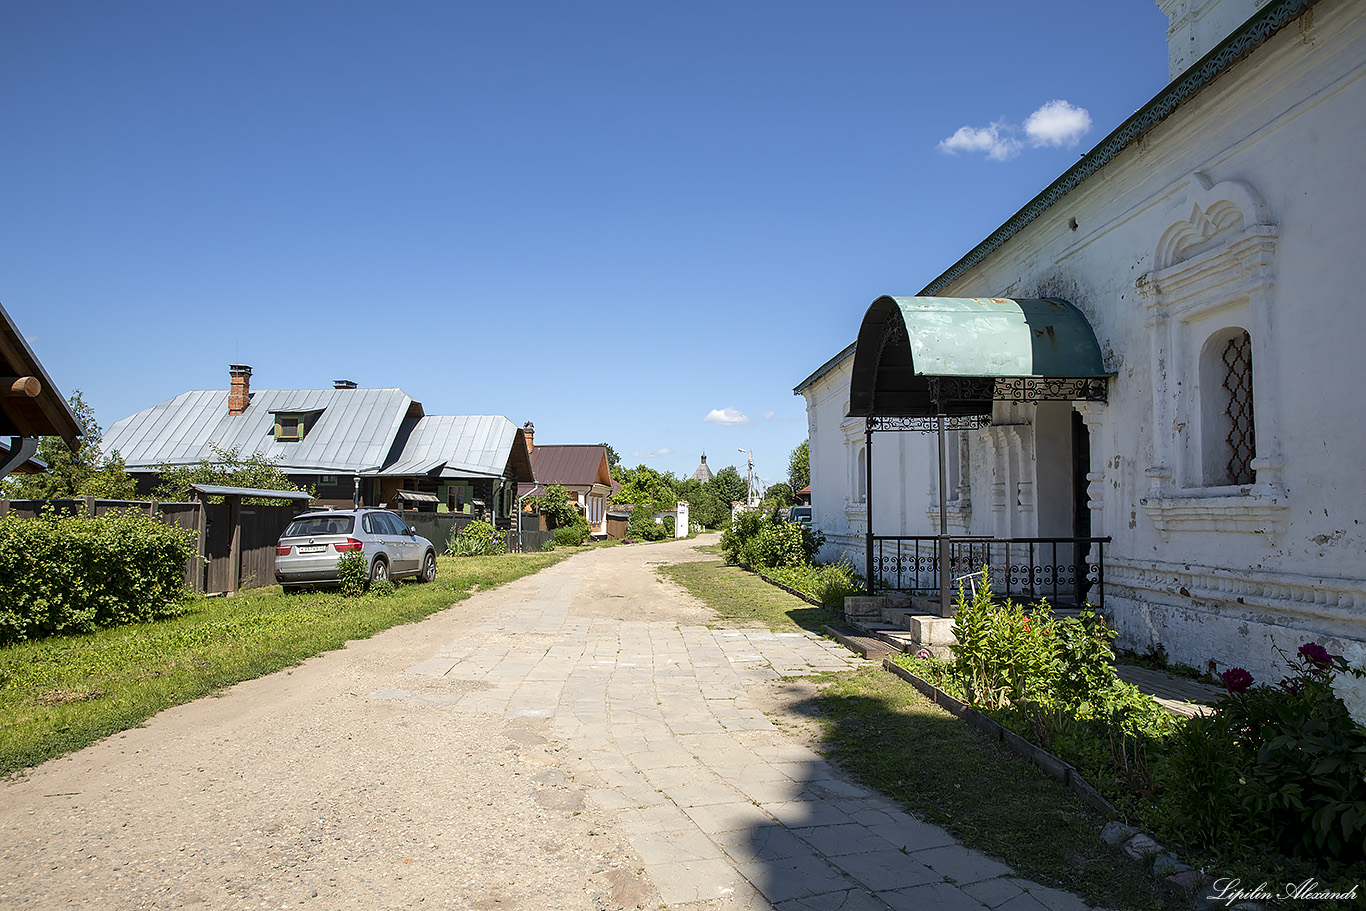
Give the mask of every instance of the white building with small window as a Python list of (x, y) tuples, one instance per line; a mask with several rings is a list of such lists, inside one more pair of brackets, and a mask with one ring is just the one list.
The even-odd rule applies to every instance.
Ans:
[[(1366, 308), (1356, 303), (1366, 278), (1366, 186), (1359, 158), (1366, 145), (1366, 4), (1344, 0), (1158, 0), (1170, 20), (1172, 84), (980, 244), (914, 296), (873, 301), (859, 338), (796, 387), (808, 402), (814, 522), (827, 535), (827, 559), (846, 555), (894, 587), (929, 589), (913, 571), (934, 560), (906, 550), (942, 532), (966, 555), (969, 541), (1070, 540), (1050, 557), (1008, 552), (1031, 584), (1059, 581), (1093, 602), (1103, 588), (1104, 610), (1129, 648), (1163, 647), (1173, 660), (1204, 668), (1212, 661), (1273, 675), (1305, 640), (1346, 652), (1366, 644), (1366, 422), (1355, 417), (1366, 371), (1359, 349), (1366, 338)], [(1064, 302), (1089, 325), (1104, 373), (1073, 364), (1041, 369), (1039, 340), (1055, 326), (1036, 315), (1040, 301)], [(981, 367), (1009, 335), (971, 337), (951, 318), (933, 332), (913, 318), (923, 310), (1011, 310), (1011, 329), (1037, 336), (1022, 366)], [(936, 433), (890, 432), (894, 426), (935, 425), (934, 406), (947, 402), (942, 494)]]

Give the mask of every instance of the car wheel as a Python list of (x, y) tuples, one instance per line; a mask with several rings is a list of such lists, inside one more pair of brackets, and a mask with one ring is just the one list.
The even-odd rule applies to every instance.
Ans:
[(389, 579), (389, 566), (386, 560), (381, 557), (377, 557), (371, 565), (369, 580), (372, 583)]
[(428, 551), (424, 559), (423, 566), (418, 578), (418, 582), (427, 583), (434, 581), (436, 574), (436, 560), (434, 552)]

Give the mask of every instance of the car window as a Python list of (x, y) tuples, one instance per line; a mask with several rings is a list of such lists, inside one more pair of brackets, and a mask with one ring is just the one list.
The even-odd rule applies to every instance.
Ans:
[(405, 536), (408, 534), (407, 525), (398, 516), (388, 513), (381, 514), (391, 527), (393, 534)]
[(354, 517), (349, 515), (338, 515), (336, 516), (307, 516), (298, 518), (291, 522), (285, 531), (283, 537), (291, 537), (314, 536), (332, 534), (350, 534), (354, 526)]
[(362, 526), (365, 532), (371, 534), (384, 534), (388, 532), (380, 522), (379, 523), (377, 514), (369, 513), (362, 516)]

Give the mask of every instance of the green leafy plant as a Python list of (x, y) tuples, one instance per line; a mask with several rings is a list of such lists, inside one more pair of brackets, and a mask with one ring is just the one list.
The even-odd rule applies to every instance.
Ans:
[(346, 597), (358, 597), (364, 593), (368, 582), (368, 570), (367, 561), (363, 553), (357, 552), (349, 552), (342, 555), (338, 558), (337, 567), (341, 593)]
[(646, 505), (641, 505), (633, 509), (628, 523), (627, 536), (637, 541), (657, 541), (664, 540), (667, 535), (664, 525), (655, 521), (653, 507)]
[(1211, 846), (1233, 837), (1270, 845), (1289, 856), (1353, 864), (1366, 863), (1366, 709), (1355, 719), (1344, 695), (1354, 703), (1357, 690), (1366, 690), (1366, 671), (1348, 667), (1341, 656), (1332, 656), (1315, 643), (1308, 643), (1292, 661), (1293, 674), (1275, 685), (1252, 685), (1252, 675), (1227, 673), (1229, 692), (1218, 700), (1210, 717), (1192, 720), (1173, 738), (1163, 766), (1164, 783), (1172, 799), (1172, 827), (1200, 843)]
[(135, 512), (113, 512), (94, 517), (55, 514), (50, 508), (35, 518), (8, 517), (0, 522), (0, 643), (68, 633), (82, 633), (130, 622), (176, 616), (183, 608), (185, 564), (195, 556), (194, 533)]
[(392, 579), (385, 578), (376, 580), (370, 584), (368, 594), (374, 597), (385, 597), (393, 594), (396, 590), (396, 585)]
[(467, 524), (452, 534), (447, 543), (447, 551), (457, 556), (480, 556), (507, 553), (506, 533), (497, 529), (491, 524), (482, 520), (476, 520)]

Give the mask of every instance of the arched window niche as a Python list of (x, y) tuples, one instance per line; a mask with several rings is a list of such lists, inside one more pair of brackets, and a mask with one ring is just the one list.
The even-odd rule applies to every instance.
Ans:
[(1282, 465), (1277, 438), (1278, 404), (1274, 343), (1274, 255), (1278, 232), (1264, 201), (1248, 183), (1234, 180), (1216, 183), (1200, 172), (1193, 174), (1153, 252), (1154, 267), (1135, 283), (1144, 305), (1151, 348), (1154, 464), (1145, 470), (1151, 486), (1141, 504), (1163, 538), (1180, 531), (1228, 531), (1261, 534), (1273, 541), (1288, 522), (1288, 501), (1280, 482)]

